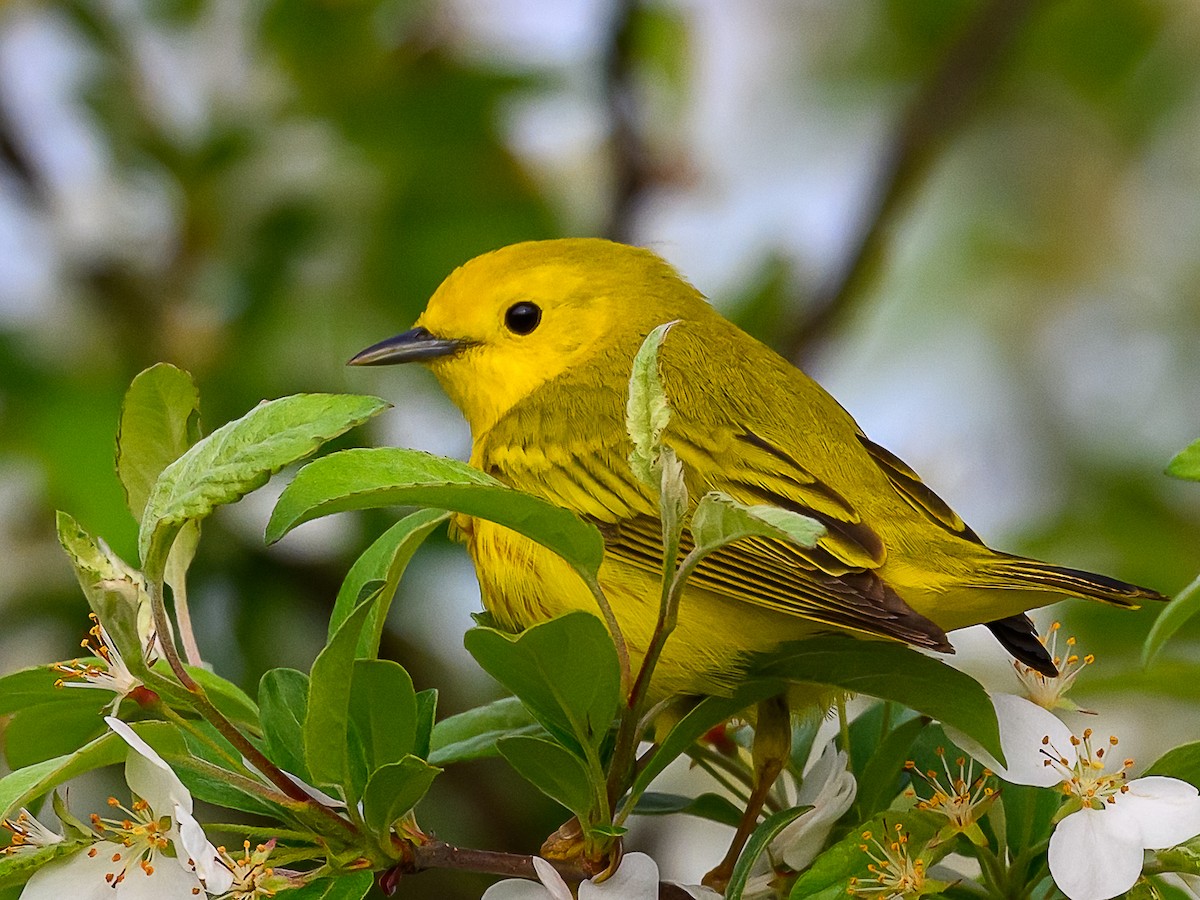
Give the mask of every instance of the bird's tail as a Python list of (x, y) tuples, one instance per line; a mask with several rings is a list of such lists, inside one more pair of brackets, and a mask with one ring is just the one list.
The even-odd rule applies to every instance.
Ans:
[(999, 556), (988, 568), (988, 583), (982, 586), (1001, 589), (1032, 590), (1045, 590), (1102, 602), (1126, 608), (1138, 608), (1142, 601), (1165, 601), (1169, 599), (1158, 592), (1099, 574), (1013, 556)]

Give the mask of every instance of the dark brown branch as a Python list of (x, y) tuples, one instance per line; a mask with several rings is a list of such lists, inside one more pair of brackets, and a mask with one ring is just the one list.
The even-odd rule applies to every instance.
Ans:
[(988, 0), (952, 45), (906, 111), (879, 166), (872, 197), (862, 216), (862, 224), (840, 265), (816, 294), (811, 309), (781, 348), (786, 356), (800, 361), (846, 316), (862, 293), (863, 286), (877, 266), (892, 225), (912, 191), (920, 183), (934, 157), (953, 132), (967, 120), (996, 77), (1018, 35), (1038, 5), (1038, 0)]
[(610, 129), (611, 162), (613, 183), (611, 208), (603, 232), (609, 239), (627, 242), (631, 236), (633, 214), (639, 197), (653, 179), (648, 150), (638, 129), (634, 79), (633, 32), (638, 9), (637, 0), (615, 0), (604, 63), (604, 97)]

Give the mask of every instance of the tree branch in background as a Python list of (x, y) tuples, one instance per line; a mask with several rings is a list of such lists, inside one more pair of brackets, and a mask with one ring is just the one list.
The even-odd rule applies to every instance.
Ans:
[(45, 199), (46, 190), (40, 175), (32, 161), (27, 155), (14, 131), (11, 119), (0, 102), (0, 170), (9, 173), (21, 187), (31, 198), (40, 203)]
[(633, 67), (633, 36), (638, 10), (638, 0), (615, 0), (605, 53), (603, 77), (605, 105), (610, 128), (609, 142), (611, 149), (612, 181), (612, 204), (602, 234), (613, 240), (627, 242), (631, 237), (633, 214), (638, 198), (653, 180), (648, 150), (638, 129)]
[(1038, 0), (988, 0), (951, 46), (907, 110), (879, 166), (872, 197), (862, 217), (862, 223), (843, 260), (824, 285), (816, 291), (811, 307), (782, 346), (783, 354), (797, 361), (808, 355), (848, 313), (862, 293), (863, 287), (875, 270), (895, 219), (947, 139), (967, 120), (994, 79), (1019, 34), (1038, 5)]

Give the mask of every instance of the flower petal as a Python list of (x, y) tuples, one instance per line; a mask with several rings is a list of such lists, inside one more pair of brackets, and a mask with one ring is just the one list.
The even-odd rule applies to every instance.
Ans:
[(1134, 818), (1141, 828), (1143, 846), (1147, 849), (1162, 849), (1172, 847), (1200, 834), (1200, 793), (1193, 785), (1178, 779), (1161, 776), (1149, 776), (1130, 781), (1127, 785), (1128, 790), (1116, 797), (1115, 809)]
[(539, 878), (552, 900), (573, 900), (571, 892), (564, 879), (550, 863), (539, 857), (533, 857), (533, 864)]
[(203, 887), (195, 874), (178, 866), (167, 864), (165, 859), (159, 858), (151, 876), (135, 865), (130, 867), (124, 880), (115, 891), (110, 891), (108, 896), (123, 900), (196, 900), (204, 897)]
[(20, 896), (20, 900), (62, 900), (65, 896), (77, 900), (100, 900), (111, 897), (112, 890), (103, 878), (111, 869), (110, 859), (112, 854), (124, 849), (118, 845), (110, 842), (101, 842), (93, 846), (97, 852), (91, 856), (84, 850), (60, 860), (49, 863), (36, 871), (26, 884)]
[[(1001, 744), (1008, 766), (1002, 766), (977, 742), (955, 729), (945, 728), (947, 735), (957, 744), (1003, 779), (1012, 783), (1040, 787), (1049, 787), (1062, 783), (1063, 779), (1057, 766), (1046, 764), (1047, 758), (1042, 751), (1051, 747), (1068, 760), (1067, 766), (1073, 765), (1077, 757), (1071, 741), (1072, 733), (1064, 723), (1050, 712), (1024, 698), (1007, 694), (994, 694), (992, 700), (999, 724)], [(1042, 742), (1048, 737), (1048, 745)]]
[(195, 872), (203, 882), (207, 891), (214, 895), (226, 893), (233, 884), (233, 875), (221, 860), (215, 848), (208, 840), (202, 828), (192, 815), (177, 807), (173, 810), (177, 828), (172, 837), (176, 843), (177, 860), (183, 868)]
[[(702, 885), (689, 885), (676, 882), (667, 882), (679, 888), (696, 900), (721, 900), (722, 895), (713, 889)], [(744, 891), (743, 897), (749, 896)]]
[(1049, 867), (1055, 883), (1070, 900), (1107, 900), (1131, 888), (1141, 873), (1144, 856), (1140, 830), (1130, 817), (1115, 814), (1115, 807), (1098, 810), (1085, 808), (1068, 816), (1058, 824), (1049, 842), (1048, 855)]
[(657, 900), (659, 895), (658, 874), (658, 866), (649, 855), (634, 852), (624, 856), (616, 873), (604, 882), (597, 885), (590, 880), (583, 882), (579, 887), (578, 896), (580, 900)]
[(192, 809), (192, 799), (190, 793), (164, 760), (124, 722), (109, 715), (105, 720), (109, 727), (127, 742), (137, 753), (128, 757), (126, 765), (126, 780), (132, 791), (148, 803), (153, 811), (159, 816), (166, 815), (178, 805), (190, 814)]
[(483, 894), (481, 900), (556, 900), (543, 884), (525, 879), (505, 879), (490, 886)]

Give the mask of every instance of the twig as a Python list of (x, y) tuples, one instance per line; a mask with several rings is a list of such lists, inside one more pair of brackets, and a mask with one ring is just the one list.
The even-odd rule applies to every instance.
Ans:
[(245, 758), (280, 790), (282, 794), (303, 808), (313, 810), (351, 834), (357, 834), (356, 827), (331, 809), (318, 802), (292, 781), (227, 719), (210, 701), (204, 689), (187, 671), (172, 640), (160, 580), (156, 577), (148, 579), (147, 586), (155, 629), (162, 638), (159, 642), (169, 666), (182, 686), (189, 692), (197, 709)]
[(648, 152), (637, 125), (633, 73), (632, 44), (633, 27), (638, 11), (638, 0), (615, 0), (604, 63), (604, 96), (610, 130), (612, 177), (612, 203), (603, 233), (612, 240), (627, 242), (631, 238), (633, 214), (638, 198), (653, 179)]
[(906, 111), (879, 166), (871, 201), (862, 216), (862, 227), (832, 277), (817, 291), (810, 311), (782, 345), (784, 355), (797, 360), (807, 355), (847, 314), (861, 294), (861, 289), (876, 267), (893, 222), (909, 195), (924, 175), (936, 151), (969, 116), (990, 85), (1022, 27), (1038, 5), (1038, 0), (990, 0), (964, 29)]

